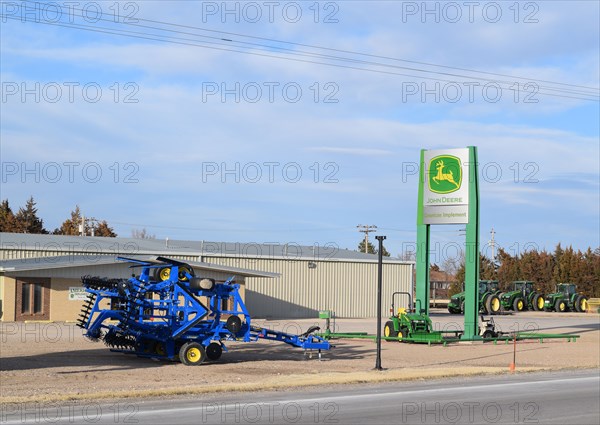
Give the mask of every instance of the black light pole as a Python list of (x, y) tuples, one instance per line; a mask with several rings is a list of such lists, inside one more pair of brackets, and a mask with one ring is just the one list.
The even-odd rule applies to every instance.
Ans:
[(382, 310), (381, 306), (382, 302), (382, 276), (383, 242), (386, 238), (386, 236), (375, 236), (379, 243), (378, 254), (378, 276), (377, 299), (377, 351), (375, 369), (378, 370), (383, 370), (381, 363), (381, 322)]

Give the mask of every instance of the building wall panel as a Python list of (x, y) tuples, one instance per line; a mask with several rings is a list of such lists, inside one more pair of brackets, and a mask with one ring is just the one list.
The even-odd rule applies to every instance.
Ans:
[[(292, 317), (297, 318), (311, 318), (317, 316), (319, 310), (329, 309), (334, 311), (338, 317), (376, 317), (377, 263), (338, 261), (319, 261), (275, 259), (249, 259), (226, 257), (203, 257), (204, 261), (222, 265), (254, 269), (282, 274), (279, 279), (257, 278), (248, 278), (246, 282), (246, 299), (249, 310), (255, 317), (278, 318)], [(383, 308), (386, 313), (391, 302), (391, 293), (398, 291), (410, 292), (412, 286), (412, 264), (383, 263)], [(315, 264), (316, 268), (309, 268), (309, 263)]]

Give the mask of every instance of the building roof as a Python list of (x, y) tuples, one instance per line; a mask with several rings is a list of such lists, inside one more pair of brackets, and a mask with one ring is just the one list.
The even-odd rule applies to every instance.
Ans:
[[(74, 252), (132, 255), (175, 255), (207, 257), (241, 257), (287, 259), (292, 260), (296, 259), (330, 261), (377, 262), (377, 255), (363, 253), (351, 250), (339, 248), (332, 243), (324, 246), (311, 246), (301, 245), (291, 242), (285, 244), (245, 242), (226, 242), (144, 239), (134, 238), (117, 238), (82, 236), (48, 235), (16, 233), (0, 233), (0, 249), (9, 250), (57, 251), (57, 253)], [(384, 256), (384, 263), (414, 263), (391, 258)]]
[[(21, 259), (0, 261), (0, 273), (9, 274), (26, 271), (52, 269), (120, 264), (128, 264), (116, 258), (118, 257), (105, 255), (101, 256), (67, 255), (60, 256), (28, 258)], [(280, 274), (214, 264), (210, 263), (193, 261), (184, 261), (196, 270), (207, 270), (232, 274), (233, 275), (247, 277), (260, 277), (275, 278), (280, 276)], [(155, 262), (158, 256), (141, 255), (129, 256), (132, 258), (141, 261)]]

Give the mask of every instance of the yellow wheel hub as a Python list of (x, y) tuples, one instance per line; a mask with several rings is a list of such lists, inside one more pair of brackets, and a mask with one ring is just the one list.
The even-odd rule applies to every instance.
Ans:
[(559, 308), (561, 312), (565, 310), (565, 305), (564, 303), (560, 303), (559, 306)]
[(492, 299), (491, 308), (493, 312), (497, 312), (500, 308), (500, 300), (496, 298)]
[(538, 300), (537, 305), (540, 310), (544, 308), (545, 301), (541, 296)]
[(585, 312), (587, 311), (588, 303), (587, 305), (587, 300), (583, 299), (581, 302), (581, 306), (580, 306), (582, 311)]
[(390, 335), (390, 331), (389, 327), (386, 326), (384, 329), (384, 335), (385, 337), (389, 337)]
[(518, 309), (519, 311), (523, 310), (523, 301), (519, 301), (517, 304)]
[(186, 272), (187, 273), (191, 275), (192, 274), (191, 270), (187, 267), (180, 267), (178, 277), (180, 281), (188, 282), (188, 277), (186, 276)]
[(186, 357), (189, 362), (194, 363), (199, 361), (201, 357), (201, 353), (199, 349), (197, 348), (189, 348), (186, 353)]
[(159, 271), (159, 278), (162, 280), (160, 281), (165, 281), (169, 279), (170, 277), (170, 268), (164, 268)]

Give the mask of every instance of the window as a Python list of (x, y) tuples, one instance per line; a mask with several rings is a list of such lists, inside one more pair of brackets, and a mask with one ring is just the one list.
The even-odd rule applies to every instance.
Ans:
[(39, 283), (22, 283), (21, 297), (21, 314), (43, 314), (43, 284)]
[(17, 288), (17, 306), (18, 310), (16, 315), (18, 320), (37, 319), (49, 319), (49, 279), (35, 279), (18, 281)]

